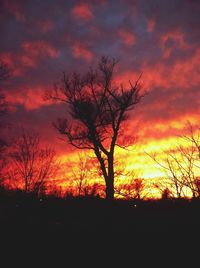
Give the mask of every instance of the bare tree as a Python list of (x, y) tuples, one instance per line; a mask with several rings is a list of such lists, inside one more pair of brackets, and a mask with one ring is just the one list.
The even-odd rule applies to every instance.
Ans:
[[(1, 133), (0, 138), (0, 175), (5, 164), (5, 151), (7, 144), (7, 143), (4, 136), (6, 135), (2, 135), (2, 131), (6, 124), (5, 119), (4, 121), (3, 116), (5, 116), (7, 112), (7, 103), (4, 95), (0, 95), (0, 129)], [(1, 174), (0, 176), (2, 177)]]
[[(114, 70), (116, 64), (116, 60), (103, 57), (102, 58), (97, 69), (91, 68), (84, 76), (77, 73), (68, 76), (64, 74), (61, 87), (57, 87), (52, 91), (47, 93), (49, 99), (55, 100), (67, 104), (69, 111), (67, 115), (68, 119), (58, 119), (54, 125), (59, 132), (66, 137), (71, 145), (79, 149), (88, 149), (93, 150), (99, 163), (100, 168), (104, 177), (106, 186), (106, 198), (110, 200), (114, 199), (114, 154), (116, 145), (124, 147), (118, 143), (120, 135), (124, 135), (124, 128), (122, 128), (122, 124), (128, 117), (128, 111), (133, 110), (135, 105), (139, 103), (144, 94), (141, 94), (141, 88), (139, 85), (139, 78), (134, 85), (129, 80), (129, 86), (125, 88), (121, 83), (118, 87), (113, 78)], [(70, 115), (73, 120), (69, 120)]]
[(76, 163), (77, 165), (72, 167), (72, 174), (71, 178), (73, 181), (77, 190), (77, 195), (80, 196), (84, 194), (86, 189), (88, 185), (89, 176), (92, 174), (91, 171), (91, 165), (87, 156), (82, 154), (79, 154), (77, 163)]
[(168, 191), (170, 197), (176, 197), (180, 198), (183, 197), (184, 193), (184, 191), (182, 191), (183, 185), (181, 184), (179, 185), (177, 181), (174, 180), (174, 178), (170, 177), (168, 173), (166, 172), (165, 171), (166, 175), (167, 176), (159, 178), (155, 178), (153, 182), (151, 184), (151, 188), (155, 195), (155, 190), (156, 192), (156, 196), (160, 195), (161, 199), (162, 198), (167, 194)]
[[(4, 139), (1, 134), (0, 139), (0, 184), (2, 184), (4, 180), (2, 173), (3, 168), (5, 165), (5, 153), (6, 143), (5, 139)], [(7, 111), (7, 103), (4, 94), (3, 95), (0, 91), (0, 131), (5, 125), (5, 123), (2, 118), (4, 117)], [(0, 62), (0, 82), (4, 81), (4, 80), (8, 79), (10, 73), (7, 65), (2, 62)], [(2, 131), (1, 132), (2, 134)]]
[(22, 188), (26, 192), (34, 192), (38, 194), (44, 189), (46, 184), (47, 180), (54, 176), (58, 168), (58, 164), (55, 157), (55, 153), (53, 149), (45, 147), (43, 150), (40, 145), (40, 137), (36, 134), (29, 134), (27, 131), (23, 130), (21, 136), (15, 141), (14, 145), (10, 154), (11, 160), (9, 174), (10, 179), (18, 188)]
[[(67, 175), (65, 179), (67, 184), (67, 194), (70, 194), (74, 196), (94, 196), (101, 195), (102, 197), (102, 179), (98, 171), (99, 171), (96, 160), (96, 158), (90, 156), (85, 153), (81, 153), (79, 154), (78, 155), (78, 159), (74, 160), (74, 162), (71, 162), (67, 164)], [(71, 172), (68, 171), (70, 170)]]
[(167, 151), (168, 152), (163, 152), (164, 157), (159, 157), (154, 154), (149, 155), (158, 165), (165, 173), (167, 178), (164, 182), (163, 189), (168, 188), (175, 196), (179, 197), (187, 196), (189, 191), (192, 193), (193, 197), (200, 197), (200, 182), (199, 178), (197, 174), (199, 173), (200, 169), (200, 136), (199, 131), (195, 132), (191, 124), (189, 124), (189, 134), (180, 136), (181, 140), (184, 141), (184, 146), (178, 143), (175, 148)]
[[(7, 65), (2, 62), (0, 62), (0, 82), (1, 82), (8, 79), (10, 74), (10, 71)], [(7, 102), (6, 102), (4, 94), (3, 95), (1, 91), (0, 93), (0, 116), (2, 116), (6, 114), (7, 108)], [(0, 127), (2, 127), (2, 121), (0, 121)]]

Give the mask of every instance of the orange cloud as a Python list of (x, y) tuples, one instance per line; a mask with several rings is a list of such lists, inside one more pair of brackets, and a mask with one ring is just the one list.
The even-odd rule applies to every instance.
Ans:
[[(122, 82), (128, 85), (128, 81), (131, 80), (132, 82), (136, 81), (142, 71), (143, 75), (141, 81), (146, 90), (156, 87), (169, 88), (175, 87), (184, 88), (191, 88), (191, 86), (198, 86), (200, 83), (199, 67), (200, 57), (200, 49), (197, 49), (195, 53), (189, 58), (184, 60), (180, 59), (176, 60), (173, 65), (167, 65), (163, 62), (156, 63), (152, 65), (145, 61), (141, 64), (140, 71), (136, 72), (132, 70), (128, 70), (118, 75), (117, 80), (118, 82)], [(176, 94), (176, 92), (173, 93)]]
[(92, 19), (93, 19), (94, 16), (93, 15), (91, 9), (89, 5), (85, 3), (81, 3), (77, 5), (72, 9), (71, 13), (74, 18), (78, 18), (77, 17), (84, 20), (88, 21)]
[(125, 45), (130, 46), (134, 45), (136, 43), (136, 39), (133, 33), (127, 31), (123, 29), (120, 29), (118, 33), (120, 38), (121, 38), (122, 41)]
[(87, 61), (91, 61), (93, 57), (93, 53), (88, 49), (87, 48), (82, 46), (81, 44), (77, 43), (75, 43), (72, 48), (73, 54), (74, 57), (77, 58), (81, 58), (86, 60)]

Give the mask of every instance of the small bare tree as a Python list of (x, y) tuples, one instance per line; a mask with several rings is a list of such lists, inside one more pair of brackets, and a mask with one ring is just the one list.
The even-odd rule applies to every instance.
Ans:
[(88, 185), (89, 176), (91, 175), (91, 166), (89, 162), (89, 160), (86, 156), (79, 154), (79, 158), (77, 163), (77, 167), (72, 167), (72, 174), (73, 172), (72, 178), (76, 188), (77, 188), (77, 195), (79, 196), (84, 195), (86, 189)]
[(95, 158), (90, 156), (85, 153), (81, 153), (79, 154), (78, 155), (78, 159), (74, 160), (74, 162), (71, 162), (67, 164), (67, 175), (65, 181), (66, 179), (67, 185), (67, 194), (70, 194), (74, 196), (82, 196), (99, 195), (102, 191), (102, 179), (98, 177), (100, 175), (98, 171), (99, 170)]
[(116, 65), (116, 61), (103, 56), (100, 62), (98, 68), (89, 70), (84, 76), (77, 73), (68, 76), (64, 74), (61, 87), (56, 86), (54, 90), (47, 93), (48, 99), (55, 100), (66, 104), (69, 110), (67, 114), (68, 119), (59, 119), (54, 125), (57, 130), (68, 139), (68, 142), (73, 146), (79, 149), (92, 149), (96, 156), (106, 184), (106, 198), (111, 201), (114, 197), (114, 158), (115, 148), (117, 145), (124, 146), (119, 144), (119, 136), (125, 134), (124, 128), (122, 128), (122, 124), (128, 117), (128, 111), (133, 110), (144, 95), (141, 92), (141, 88), (139, 85), (139, 78), (134, 85), (129, 80), (129, 86), (125, 88), (122, 84), (117, 85), (113, 79), (114, 69)]
[(180, 198), (180, 197), (187, 196), (188, 190), (192, 193), (193, 197), (200, 197), (199, 178), (197, 174), (200, 170), (200, 136), (198, 131), (195, 133), (193, 128), (191, 124), (189, 124), (189, 135), (183, 135), (180, 137), (183, 142), (184, 140), (185, 146), (179, 144), (173, 149), (166, 151), (168, 152), (163, 152), (164, 157), (159, 158), (154, 154), (149, 155), (158, 165), (165, 172), (167, 179), (162, 187), (168, 187), (172, 193), (176, 196)]
[(22, 134), (15, 142), (10, 154), (11, 161), (10, 165), (9, 176), (10, 180), (19, 188), (21, 188), (26, 192), (34, 192), (38, 194), (43, 190), (48, 179), (52, 178), (55, 175), (58, 168), (58, 163), (55, 157), (55, 153), (53, 149), (46, 147), (43, 149), (40, 145), (40, 137), (36, 134), (30, 134), (26, 131), (22, 129)]

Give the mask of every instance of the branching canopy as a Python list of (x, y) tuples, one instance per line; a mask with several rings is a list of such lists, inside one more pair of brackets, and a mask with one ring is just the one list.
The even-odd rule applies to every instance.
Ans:
[(64, 102), (68, 104), (70, 114), (73, 119), (73, 123), (66, 119), (59, 119), (54, 125), (61, 133), (66, 135), (70, 143), (74, 146), (81, 149), (93, 149), (98, 148), (107, 156), (114, 148), (119, 132), (120, 124), (127, 119), (127, 112), (134, 108), (144, 95), (140, 94), (139, 78), (134, 85), (129, 80), (129, 88), (125, 88), (121, 83), (118, 87), (113, 80), (113, 71), (117, 61), (103, 57), (99, 65), (97, 70), (90, 69), (86, 75), (81, 76), (80, 74), (74, 73), (72, 75), (68, 76), (64, 73), (61, 88), (55, 87), (54, 92), (48, 93), (48, 97), (54, 100)]

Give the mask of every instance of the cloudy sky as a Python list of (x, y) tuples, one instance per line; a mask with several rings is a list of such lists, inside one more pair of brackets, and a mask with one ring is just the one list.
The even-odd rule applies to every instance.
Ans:
[(6, 96), (11, 106), (9, 117), (13, 125), (23, 125), (39, 132), (46, 143), (53, 144), (60, 155), (68, 154), (69, 147), (58, 139), (58, 135), (50, 123), (65, 112), (64, 108), (57, 104), (50, 104), (43, 100), (45, 90), (52, 89), (54, 84), (61, 79), (63, 71), (68, 72), (76, 71), (82, 72), (91, 66), (95, 66), (102, 55), (113, 57), (119, 60), (116, 72), (116, 79), (125, 83), (129, 80), (134, 81), (142, 71), (142, 85), (149, 93), (142, 101), (132, 115), (129, 127), (129, 132), (137, 136), (142, 147), (151, 150), (167, 145), (172, 145), (175, 136), (181, 133), (188, 119), (197, 125), (199, 120), (200, 102), (200, 0), (113, 0), (90, 1), (55, 0), (0, 0), (0, 30), (1, 34), (0, 49), (0, 60), (8, 64), (12, 71), (11, 78), (0, 85), (0, 89)]

